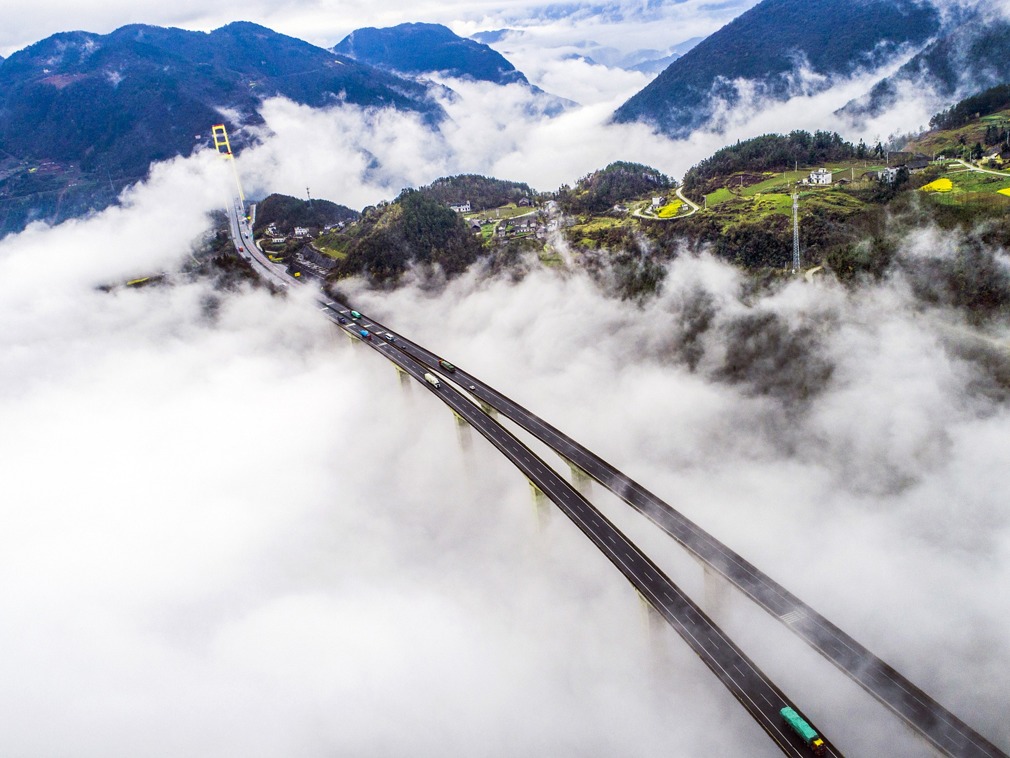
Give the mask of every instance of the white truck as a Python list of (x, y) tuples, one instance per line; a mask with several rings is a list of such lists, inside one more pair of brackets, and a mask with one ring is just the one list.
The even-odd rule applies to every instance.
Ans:
[(424, 377), (425, 381), (437, 389), (441, 387), (441, 382), (436, 376), (429, 372), (425, 372)]

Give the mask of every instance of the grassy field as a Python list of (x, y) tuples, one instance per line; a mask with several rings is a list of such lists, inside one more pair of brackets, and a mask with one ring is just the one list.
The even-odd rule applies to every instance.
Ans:
[(524, 206), (518, 206), (514, 204), (509, 204), (498, 208), (465, 214), (464, 218), (468, 221), (474, 219), (509, 219), (535, 212), (533, 208)]
[(919, 189), (938, 202), (945, 205), (982, 205), (999, 207), (1010, 206), (1010, 174), (1000, 175), (968, 170), (956, 163), (951, 163), (946, 174)]
[(318, 251), (336, 260), (344, 260), (347, 256), (346, 251), (335, 247), (331, 247), (321, 244), (317, 241), (314, 246)]
[[(799, 170), (765, 174), (767, 178), (748, 186), (734, 187), (732, 177), (728, 182), (729, 186), (716, 190), (706, 196), (707, 207), (711, 209), (726, 203), (734, 203), (744, 198), (754, 198), (760, 196), (765, 199), (760, 205), (767, 208), (769, 196), (774, 199), (770, 202), (781, 205), (782, 201), (774, 197), (780, 195), (788, 198), (789, 194), (801, 180), (808, 178), (813, 168), (805, 168)], [(867, 161), (848, 161), (826, 167), (833, 173), (833, 180), (837, 182), (842, 179), (858, 182), (864, 173), (885, 168)], [(825, 187), (800, 187), (801, 202), (814, 194), (823, 193), (834, 193), (837, 189), (837, 184)]]
[(626, 222), (616, 218), (603, 216), (598, 217), (594, 216), (589, 218), (585, 223), (577, 224), (569, 227), (569, 231), (573, 234), (585, 235), (611, 228), (625, 225)]
[(546, 245), (542, 251), (538, 255), (540, 262), (544, 265), (550, 267), (558, 267), (563, 265), (564, 261), (552, 246)]
[[(907, 150), (921, 152), (928, 155), (936, 155), (943, 154), (961, 157), (965, 150), (984, 140), (986, 127), (991, 126), (1002, 126), (1010, 124), (1010, 109), (982, 117), (982, 118), (960, 128), (942, 131), (929, 131), (906, 146)], [(983, 148), (988, 152), (992, 152), (995, 148)]]

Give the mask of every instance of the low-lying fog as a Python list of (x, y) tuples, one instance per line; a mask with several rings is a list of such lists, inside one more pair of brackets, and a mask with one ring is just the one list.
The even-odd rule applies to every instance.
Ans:
[[(231, 178), (212, 155), (160, 165), (117, 209), (51, 229), (39, 226), (0, 241), (0, 425), (0, 606), (4, 675), (0, 680), (0, 754), (7, 755), (695, 756), (722, 753), (776, 756), (770, 742), (672, 631), (651, 627), (633, 590), (576, 530), (558, 515), (541, 525), (525, 480), (474, 432), (459, 434), (450, 413), (418, 385), (404, 391), (390, 365), (335, 333), (303, 293), (276, 299), (257, 289), (226, 293), (177, 273), (210, 225), (206, 212), (223, 207)], [(535, 270), (520, 281), (472, 272), (442, 289), (412, 283), (391, 293), (348, 284), (355, 305), (481, 376), (631, 474), (820, 610), (1001, 746), (1010, 749), (1005, 696), (1010, 686), (1010, 528), (1003, 482), (1010, 463), (1004, 324), (977, 338), (956, 313), (920, 307), (900, 275), (852, 294), (824, 279), (750, 297), (735, 269), (704, 256), (673, 261), (660, 295), (641, 306), (615, 300), (584, 273)], [(552, 189), (614, 159), (642, 160), (676, 176), (734, 135), (703, 135), (675, 144), (639, 128), (606, 126), (607, 101), (547, 119), (510, 89), (491, 107), (465, 108), (486, 98), (481, 85), (458, 84), (460, 103), (435, 137), (400, 113), (310, 110), (273, 100), (264, 109), (270, 137), (238, 159), (248, 190), (314, 194), (358, 208), (444, 174), (478, 170)], [(926, 748), (867, 696), (775, 622), (729, 591), (705, 592), (700, 568), (676, 546), (595, 487), (592, 495), (850, 755), (922, 756)], [(952, 240), (932, 232), (907, 240), (904, 255), (948, 256)], [(171, 286), (98, 289), (165, 270)], [(780, 106), (784, 118), (804, 102), (828, 106), (823, 96)]]

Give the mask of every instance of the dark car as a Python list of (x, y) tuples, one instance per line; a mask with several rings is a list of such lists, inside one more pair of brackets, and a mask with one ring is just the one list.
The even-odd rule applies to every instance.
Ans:
[(456, 372), (455, 366), (449, 362), (442, 359), (439, 359), (438, 363), (441, 368), (450, 373)]
[(348, 323), (348, 319), (343, 316), (338, 316), (338, 321), (340, 324), (344, 324)]

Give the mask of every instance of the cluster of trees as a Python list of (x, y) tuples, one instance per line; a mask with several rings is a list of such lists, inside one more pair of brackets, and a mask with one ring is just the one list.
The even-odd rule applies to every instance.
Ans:
[[(758, 137), (725, 147), (689, 170), (684, 178), (684, 190), (689, 193), (706, 193), (722, 185), (722, 179), (738, 172), (782, 171), (793, 168), (796, 163), (809, 166), (857, 157), (865, 157), (870, 151), (864, 143), (855, 146), (834, 132), (820, 131), (812, 133), (796, 130), (787, 135), (771, 134)], [(878, 145), (876, 149), (882, 152), (883, 148)]]
[(986, 146), (993, 146), (1007, 141), (1010, 136), (1010, 132), (1008, 132), (1006, 124), (995, 125), (994, 123), (986, 126), (985, 134), (983, 139)]
[(306, 200), (279, 194), (271, 194), (257, 205), (256, 224), (257, 231), (264, 229), (272, 223), (281, 231), (289, 233), (297, 226), (320, 228), (332, 224), (354, 220), (359, 216), (357, 212), (345, 206), (321, 199)]
[(1010, 108), (1010, 84), (1001, 84), (964, 99), (950, 108), (935, 114), (930, 120), (930, 128), (943, 130), (957, 128), (963, 126), (980, 117)]
[(602, 213), (610, 210), (614, 205), (669, 189), (675, 185), (671, 179), (657, 170), (646, 165), (628, 162), (615, 162), (603, 169), (592, 173), (579, 180), (574, 188), (564, 186), (559, 190), (558, 199), (559, 205), (565, 212), (574, 214), (587, 213)]
[(472, 174), (466, 174), (437, 179), (431, 184), (420, 189), (423, 194), (445, 205), (457, 205), (469, 201), (473, 211), (481, 211), (513, 203), (517, 203), (524, 198), (533, 201), (534, 193), (528, 184), (498, 179)]
[(366, 209), (359, 223), (347, 232), (346, 255), (331, 274), (334, 278), (363, 273), (380, 282), (394, 282), (411, 263), (438, 265), (449, 276), (461, 273), (476, 260), (482, 250), (481, 243), (471, 232), (462, 218), (440, 201), (416, 189), (405, 189), (394, 202), (383, 207)]

